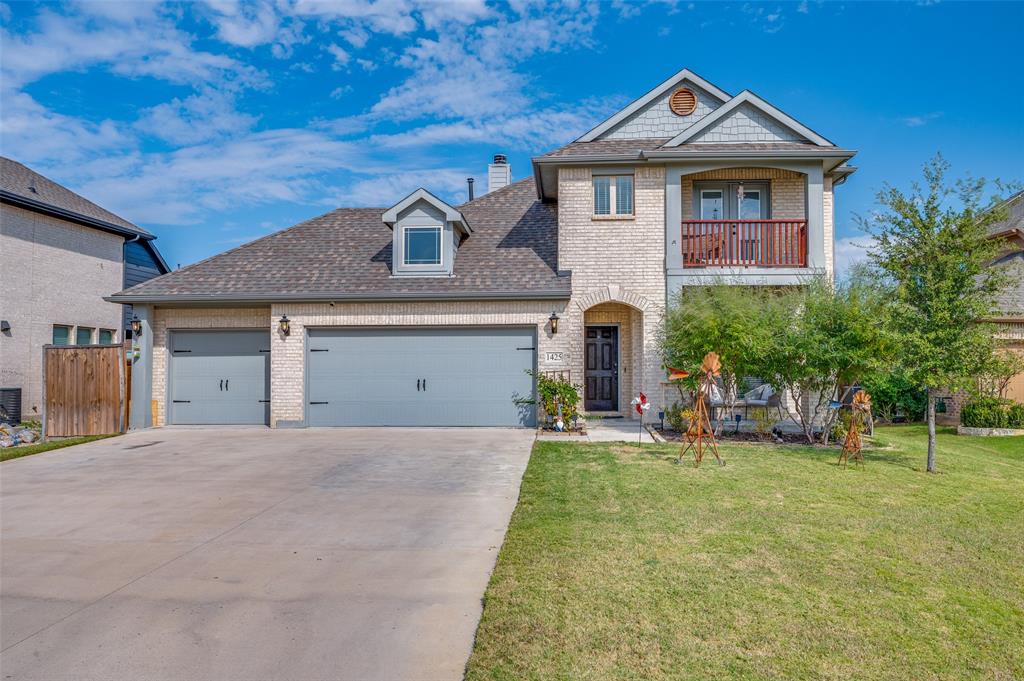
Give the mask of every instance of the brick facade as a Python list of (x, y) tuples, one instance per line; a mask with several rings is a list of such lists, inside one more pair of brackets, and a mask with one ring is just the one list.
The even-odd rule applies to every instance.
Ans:
[[(620, 412), (629, 415), (629, 402), (637, 391), (644, 390), (653, 397), (652, 411), (661, 409), (660, 383), (663, 376), (659, 342), (666, 304), (664, 259), (665, 255), (665, 171), (659, 167), (642, 167), (635, 170), (635, 215), (627, 219), (594, 218), (592, 176), (591, 168), (563, 168), (559, 170), (559, 267), (573, 272), (573, 295), (560, 329), (569, 342), (569, 367), (575, 383), (582, 384), (584, 373), (584, 327), (587, 322), (606, 318), (613, 312), (628, 328), (631, 375), (627, 380), (620, 374)], [(621, 305), (635, 310), (626, 317)], [(620, 303), (618, 307), (605, 306), (608, 303)]]
[(12, 326), (10, 331), (0, 335), (0, 387), (22, 388), (22, 419), (40, 419), (42, 410), (42, 346), (52, 342), (54, 324), (71, 327), (70, 341), (74, 343), (76, 327), (93, 329), (93, 342), (98, 341), (97, 329), (112, 329), (116, 340), (120, 341), (121, 305), (105, 302), (103, 297), (119, 290), (123, 282), (123, 237), (4, 204), (0, 209), (0, 303), (0, 316)]

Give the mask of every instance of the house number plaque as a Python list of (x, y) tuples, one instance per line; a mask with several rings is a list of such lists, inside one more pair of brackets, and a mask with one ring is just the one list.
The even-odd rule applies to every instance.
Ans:
[(565, 364), (568, 360), (569, 353), (565, 352), (545, 352), (545, 358), (546, 362), (552, 364)]

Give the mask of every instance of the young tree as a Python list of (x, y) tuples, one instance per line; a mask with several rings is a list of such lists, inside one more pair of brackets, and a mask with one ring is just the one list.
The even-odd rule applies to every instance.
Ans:
[(908, 377), (928, 390), (927, 410), (928, 438), (927, 471), (935, 471), (935, 390), (942, 388), (964, 387), (987, 363), (993, 344), (993, 329), (981, 321), (993, 313), (997, 293), (1004, 284), (1003, 275), (987, 266), (999, 249), (995, 242), (986, 238), (989, 226), (1004, 218), (995, 196), (984, 206), (985, 179), (962, 179), (951, 184), (946, 181), (949, 165), (939, 154), (923, 168), (924, 184), (913, 182), (909, 194), (887, 184), (876, 196), (882, 209), (859, 221), (876, 238), (875, 246), (869, 250), (869, 260), (894, 286), (894, 311), (889, 317), (889, 327), (898, 337), (898, 361)]
[(856, 279), (836, 287), (826, 280), (813, 280), (803, 287), (777, 299), (774, 305), (764, 307), (758, 323), (770, 329), (775, 343), (771, 352), (765, 354), (756, 369), (778, 392), (787, 391), (796, 403), (796, 409), (791, 411), (791, 419), (800, 426), (808, 442), (814, 442), (815, 423), (822, 427), (822, 441), (826, 444), (839, 411), (829, 408), (830, 402), (838, 396), (840, 386), (854, 383), (871, 370), (887, 362), (890, 355), (883, 320), (886, 314), (886, 302), (881, 289), (869, 281)]
[[(717, 352), (721, 363), (721, 376), (723, 388), (723, 407), (728, 414), (734, 410), (739, 388), (738, 383), (743, 376), (756, 375), (750, 371), (771, 340), (764, 328), (759, 326), (759, 307), (766, 299), (766, 295), (751, 288), (735, 285), (720, 284), (682, 289), (666, 317), (663, 351), (666, 364), (694, 372), (707, 352)], [(721, 430), (722, 422), (720, 418), (717, 430)]]

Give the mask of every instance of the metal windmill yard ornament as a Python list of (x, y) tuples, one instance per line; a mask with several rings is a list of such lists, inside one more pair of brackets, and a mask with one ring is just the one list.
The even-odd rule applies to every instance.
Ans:
[(860, 390), (854, 395), (851, 406), (852, 415), (840, 457), (838, 462), (845, 467), (850, 460), (863, 465), (864, 461), (862, 453), (862, 442), (860, 431), (871, 410), (871, 397), (866, 391)]
[(681, 461), (688, 451), (693, 451), (695, 458), (695, 464), (698, 468), (703, 458), (705, 445), (711, 450), (719, 464), (724, 466), (726, 462), (721, 458), (710, 422), (709, 411), (709, 404), (715, 383), (715, 379), (720, 373), (721, 365), (717, 353), (709, 352), (705, 356), (701, 365), (693, 418), (690, 421), (685, 436), (685, 444), (681, 450), (677, 461)]

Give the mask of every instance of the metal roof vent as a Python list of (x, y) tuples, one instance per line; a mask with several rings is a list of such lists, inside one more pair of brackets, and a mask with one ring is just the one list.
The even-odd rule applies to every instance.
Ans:
[(686, 116), (691, 114), (695, 111), (697, 103), (697, 96), (693, 91), (687, 88), (679, 88), (670, 97), (669, 104), (671, 111), (678, 116)]

